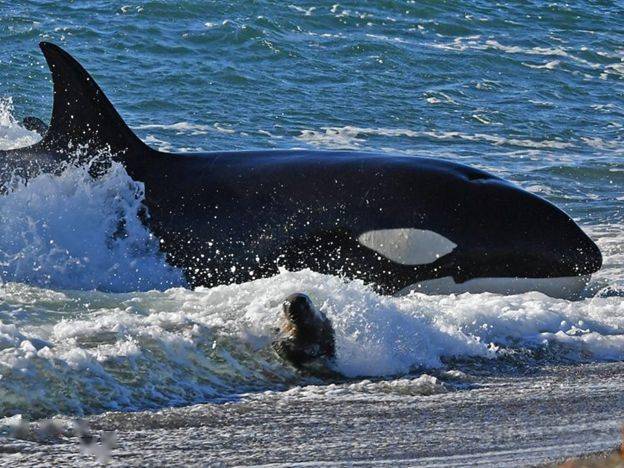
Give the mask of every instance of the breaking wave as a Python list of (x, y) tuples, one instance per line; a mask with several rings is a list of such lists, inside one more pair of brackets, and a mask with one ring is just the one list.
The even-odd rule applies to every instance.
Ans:
[[(489, 294), (437, 296), (414, 295), (398, 298), (378, 295), (358, 281), (346, 282), (338, 278), (301, 270), (243, 284), (193, 290), (181, 288), (141, 293), (56, 292), (13, 283), (0, 287), (0, 369), (3, 384), (0, 388), (0, 416), (19, 414), (38, 417), (59, 413), (79, 415), (107, 410), (136, 410), (244, 397), (245, 394), (299, 387), (321, 381), (302, 376), (275, 356), (270, 346), (283, 298), (294, 291), (305, 291), (333, 322), (336, 334), (337, 354), (336, 368), (347, 377), (407, 376), (382, 391), (434, 393), (445, 391), (444, 381), (435, 386), (411, 382), (410, 372), (449, 368), (449, 359), (461, 360), (536, 357), (576, 362), (624, 359), (624, 305), (619, 297), (607, 294), (577, 302), (558, 300), (536, 293), (508, 297)], [(340, 392), (366, 392), (366, 386), (342, 386)], [(335, 391), (328, 387), (311, 393)]]
[[(0, 280), (7, 282), (22, 282), (43, 287), (66, 289), (96, 289), (108, 291), (147, 290), (185, 284), (182, 274), (168, 265), (159, 250), (159, 242), (143, 225), (138, 216), (143, 198), (143, 186), (130, 178), (120, 164), (113, 163), (109, 171), (98, 179), (91, 178), (87, 167), (69, 167), (60, 175), (42, 174), (26, 182), (12, 183), (8, 193), (0, 197)], [(40, 135), (21, 128), (11, 114), (10, 100), (0, 106), (0, 149), (10, 149), (2, 145), (2, 135), (23, 145), (34, 144)]]
[[(622, 300), (622, 227), (611, 225), (593, 226), (591, 232), (605, 254), (605, 268), (594, 284), (597, 296), (574, 303), (535, 293), (506, 297), (489, 294), (471, 295), (386, 297), (379, 295), (360, 282), (309, 272), (281, 272), (278, 276), (242, 284), (191, 291), (183, 287), (182, 273), (169, 267), (158, 249), (158, 240), (137, 220), (144, 188), (130, 179), (121, 166), (114, 164), (108, 173), (94, 181), (85, 169), (71, 167), (59, 175), (41, 175), (0, 197), (0, 274), (0, 417), (21, 414), (31, 418), (62, 414), (80, 415), (108, 410), (135, 410), (237, 398), (288, 388), (314, 396), (319, 393), (367, 393), (373, 385), (376, 392), (426, 394), (445, 392), (448, 386), (443, 371), (438, 377), (420, 376), (423, 370), (452, 370), (453, 363), (485, 359), (544, 358), (574, 362), (624, 359), (624, 304)], [(306, 292), (334, 323), (337, 348), (336, 369), (347, 378), (402, 376), (391, 383), (359, 382), (333, 386), (307, 386), (324, 382), (301, 375), (276, 357), (270, 346), (283, 297), (294, 292)], [(14, 119), (3, 117), (0, 135), (12, 135), (9, 139), (30, 144), (38, 138), (18, 126)]]

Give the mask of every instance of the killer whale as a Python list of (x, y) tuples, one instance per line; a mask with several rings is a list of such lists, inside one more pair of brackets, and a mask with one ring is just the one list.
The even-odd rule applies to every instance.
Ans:
[(171, 154), (154, 150), (141, 141), (126, 124), (95, 81), (76, 60), (58, 46), (44, 42), (40, 45), (52, 74), (54, 97), (51, 121), (43, 139), (33, 146), (0, 152), (0, 179), (10, 174), (28, 178), (42, 171), (54, 171), (76, 153), (91, 155), (106, 152), (122, 163), (131, 177), (145, 185), (146, 224), (159, 239), (170, 264), (182, 268), (190, 284), (208, 286), (238, 282), (277, 274), (280, 267), (294, 270), (308, 268), (322, 273), (343, 275), (373, 284), (382, 292), (390, 294), (414, 289), (429, 293), (490, 291), (508, 293), (538, 290), (554, 296), (569, 297), (581, 291), (590, 275), (602, 266), (600, 250), (569, 216), (547, 201), (489, 173), (449, 161), (406, 156), (345, 151), (250, 151)]

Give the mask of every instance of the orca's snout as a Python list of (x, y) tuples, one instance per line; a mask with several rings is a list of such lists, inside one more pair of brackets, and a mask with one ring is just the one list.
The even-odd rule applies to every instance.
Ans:
[[(597, 245), (570, 216), (549, 202), (529, 193), (533, 200), (527, 204), (528, 212), (525, 216), (529, 219), (532, 215), (534, 220), (527, 219), (526, 225), (535, 227), (527, 230), (528, 234), (525, 240), (525, 247), (528, 251), (533, 245), (533, 250), (541, 260), (543, 273), (548, 276), (568, 277), (592, 275), (602, 267), (602, 255)], [(522, 230), (516, 235), (524, 236)]]
[(597, 272), (602, 266), (602, 255), (600, 249), (588, 235), (570, 219), (570, 223), (574, 224), (573, 229), (576, 231), (574, 237), (570, 239), (563, 239), (564, 245), (567, 246), (567, 253), (562, 256), (563, 263), (567, 265), (570, 270), (577, 275), (588, 275)]
[(538, 278), (573, 277), (592, 275), (602, 267), (602, 256), (598, 247), (594, 242), (569, 215), (548, 201), (504, 181), (494, 179), (480, 182), (482, 189), (478, 198), (471, 201), (472, 216), (480, 221), (472, 225), (472, 240), (469, 244), (475, 247), (464, 250), (465, 269), (463, 273), (473, 277), (515, 277)]
[(566, 277), (591, 275), (600, 269), (602, 265), (602, 255), (599, 248), (589, 236), (568, 214), (549, 202), (532, 194), (526, 194), (532, 199), (526, 203), (527, 210), (526, 217), (534, 217), (534, 221), (527, 220), (526, 225), (535, 227), (529, 230), (530, 234), (527, 238), (527, 242), (532, 242), (537, 252), (541, 254), (546, 270), (551, 264), (552, 276)]

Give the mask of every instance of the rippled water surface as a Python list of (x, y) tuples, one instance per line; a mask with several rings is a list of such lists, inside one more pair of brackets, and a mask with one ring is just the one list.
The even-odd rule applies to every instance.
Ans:
[[(134, 411), (209, 402), (236, 401), (241, 395), (274, 393), (315, 383), (302, 393), (318, 401), (340, 394), (348, 401), (371, 395), (399, 395), (407, 399), (463, 390), (479, 381), (479, 368), (511, 365), (527, 370), (543, 363), (573, 365), (624, 360), (624, 42), (624, 7), (618, 2), (445, 2), (439, 1), (303, 2), (149, 1), (137, 3), (91, 0), (71, 2), (0, 1), (0, 149), (30, 145), (39, 138), (19, 125), (22, 118), (31, 115), (49, 121), (52, 94), (49, 72), (37, 45), (42, 40), (61, 44), (90, 71), (130, 126), (151, 146), (170, 151), (227, 150), (263, 148), (353, 148), (449, 159), (484, 168), (552, 201), (572, 215), (602, 248), (605, 266), (592, 280), (592, 293), (582, 301), (570, 302), (532, 293), (509, 297), (490, 295), (380, 297), (362, 284), (308, 272), (284, 272), (277, 277), (244, 284), (191, 291), (158, 252), (158, 242), (137, 219), (143, 191), (118, 165), (96, 182), (82, 169), (71, 169), (58, 176), (43, 176), (0, 197), (0, 417), (84, 416), (113, 410)], [(347, 377), (389, 378), (389, 383), (346, 383), (337, 394), (323, 382), (302, 377), (275, 357), (269, 346), (282, 298), (293, 291), (306, 291), (335, 323), (339, 370)], [(113, 233), (123, 219), (128, 236), (118, 240)]]

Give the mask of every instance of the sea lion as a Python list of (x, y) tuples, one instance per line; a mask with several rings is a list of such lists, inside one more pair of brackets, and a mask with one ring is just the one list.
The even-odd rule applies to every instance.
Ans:
[(272, 344), (273, 349), (283, 359), (298, 369), (310, 371), (315, 373), (331, 371), (335, 357), (335, 341), (334, 332), (331, 322), (323, 312), (315, 308), (308, 296), (301, 293), (296, 293), (287, 297), (283, 303), (281, 322), (278, 334)]

